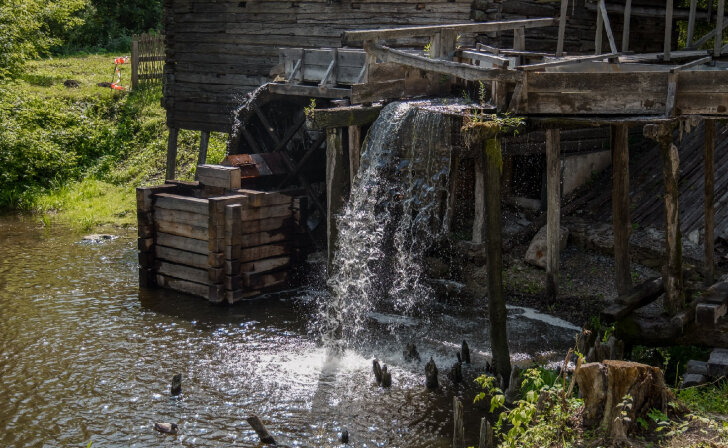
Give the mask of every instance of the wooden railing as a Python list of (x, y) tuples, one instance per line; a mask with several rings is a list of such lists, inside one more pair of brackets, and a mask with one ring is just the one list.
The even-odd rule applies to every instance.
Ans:
[(163, 79), (163, 73), (165, 54), (164, 36), (160, 35), (155, 35), (144, 34), (134, 36), (132, 42), (131, 62), (132, 66), (132, 89), (135, 89), (141, 83), (161, 83)]

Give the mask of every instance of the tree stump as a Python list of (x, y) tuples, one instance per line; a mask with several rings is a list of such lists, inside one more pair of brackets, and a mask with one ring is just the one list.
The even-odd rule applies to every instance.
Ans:
[(426, 364), (425, 368), (426, 384), (427, 389), (437, 389), (439, 386), (438, 374), (438, 370), (436, 365), (432, 357), (431, 357), (430, 361)]
[[(649, 410), (654, 408), (666, 413), (668, 404), (674, 398), (665, 384), (662, 371), (658, 368), (632, 362), (608, 360), (601, 363), (590, 363), (582, 365), (574, 374), (584, 400), (585, 409), (583, 416), (585, 426), (593, 426), (599, 424), (613, 438), (619, 440), (634, 428), (638, 417), (644, 418)], [(620, 405), (625, 401), (629, 394), (632, 407), (620, 409)], [(626, 412), (625, 418), (621, 415), (622, 410)]]
[(373, 371), (377, 385), (381, 385), (383, 380), (382, 369), (378, 360), (379, 359), (374, 359), (373, 362)]

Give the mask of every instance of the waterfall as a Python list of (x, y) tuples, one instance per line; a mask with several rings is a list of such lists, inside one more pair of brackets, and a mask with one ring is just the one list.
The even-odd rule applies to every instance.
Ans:
[(321, 300), (319, 321), (325, 342), (334, 340), (345, 344), (354, 341), (364, 328), (370, 313), (381, 310), (407, 315), (425, 315), (434, 295), (427, 283), (422, 262), (426, 251), (447, 232), (446, 211), (452, 144), (451, 121), (446, 115), (426, 108), (428, 102), (400, 102), (387, 105), (369, 131), (362, 153), (360, 170), (353, 183), (349, 200), (337, 219), (338, 239), (329, 286), (332, 295)]

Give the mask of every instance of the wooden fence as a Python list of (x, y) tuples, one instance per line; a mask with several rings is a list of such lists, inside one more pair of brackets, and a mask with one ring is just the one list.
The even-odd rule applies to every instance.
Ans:
[(165, 54), (164, 36), (160, 35), (155, 35), (143, 34), (134, 36), (132, 42), (131, 62), (132, 66), (132, 89), (134, 89), (141, 83), (161, 83), (163, 79), (163, 73)]

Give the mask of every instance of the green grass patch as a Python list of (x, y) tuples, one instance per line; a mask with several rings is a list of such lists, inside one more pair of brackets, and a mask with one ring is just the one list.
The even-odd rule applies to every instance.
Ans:
[[(87, 230), (102, 224), (130, 225), (134, 220), (134, 187), (162, 183), (165, 167), (167, 139), (166, 114), (161, 105), (161, 86), (143, 87), (134, 91), (117, 92), (96, 84), (113, 81), (114, 53), (44, 59), (29, 63), (24, 74), (14, 80), (0, 82), (0, 176), (0, 211), (12, 209), (36, 212), (41, 216), (54, 216), (69, 223), (75, 228)], [(190, 180), (194, 177), (200, 133), (182, 130), (179, 138), (178, 161), (178, 178)], [(225, 156), (225, 134), (212, 133), (208, 153), (208, 162), (217, 163)], [(131, 68), (126, 66), (122, 68), (122, 85), (128, 85)], [(69, 80), (79, 87), (67, 87), (64, 83)]]
[(675, 391), (680, 401), (686, 405), (692, 412), (699, 414), (728, 414), (728, 382), (724, 379), (717, 383)]

